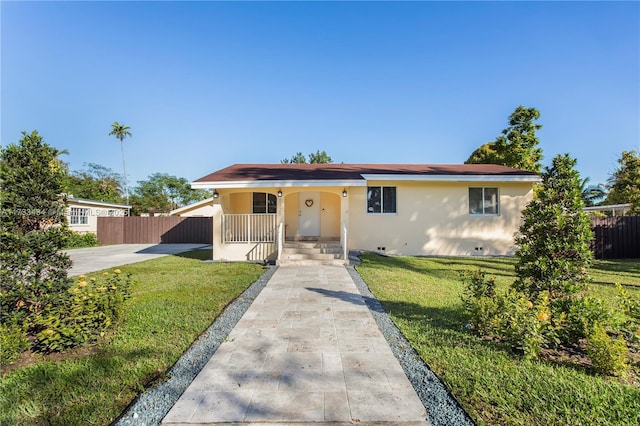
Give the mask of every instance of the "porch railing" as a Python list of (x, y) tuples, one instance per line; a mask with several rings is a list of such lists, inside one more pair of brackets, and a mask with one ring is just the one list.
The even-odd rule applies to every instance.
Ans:
[(222, 217), (222, 229), (223, 243), (253, 243), (257, 242), (272, 243), (276, 241), (277, 234), (276, 221), (276, 214), (224, 214)]

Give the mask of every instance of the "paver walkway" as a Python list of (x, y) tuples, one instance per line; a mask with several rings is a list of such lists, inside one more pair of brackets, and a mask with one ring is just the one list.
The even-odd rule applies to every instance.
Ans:
[(254, 423), (336, 424), (358, 422), (365, 424), (380, 423), (411, 425), (426, 425), (426, 411), (379, 329), (346, 269), (340, 266), (284, 266), (279, 268), (224, 342), (163, 420), (162, 424)]

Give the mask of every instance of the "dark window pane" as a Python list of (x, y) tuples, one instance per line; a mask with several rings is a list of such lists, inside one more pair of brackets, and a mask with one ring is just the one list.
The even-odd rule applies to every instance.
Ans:
[(396, 213), (396, 187), (383, 187), (383, 213)]
[(482, 188), (469, 188), (469, 215), (476, 215), (483, 214), (483, 197), (482, 192), (483, 194)]
[(367, 213), (381, 213), (381, 187), (367, 187)]
[(256, 214), (262, 213), (266, 213), (266, 193), (262, 193), (254, 192), (253, 195), (253, 213)]
[(491, 214), (495, 215), (498, 214), (498, 188), (484, 188), (484, 214)]
[(277, 200), (275, 195), (273, 194), (268, 194), (268, 213), (276, 213), (277, 211)]

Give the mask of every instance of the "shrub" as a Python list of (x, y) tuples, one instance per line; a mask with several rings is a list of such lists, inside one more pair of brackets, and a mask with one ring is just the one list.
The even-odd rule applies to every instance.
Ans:
[(469, 323), (472, 328), (482, 335), (495, 336), (501, 325), (501, 319), (499, 306), (495, 290), (495, 278), (487, 278), (485, 272), (479, 270), (472, 272), (467, 271), (462, 274), (466, 284), (465, 288), (461, 297), (463, 303), (466, 311), (469, 316)]
[(98, 245), (98, 240), (96, 234), (90, 233), (81, 234), (76, 232), (70, 231), (67, 238), (65, 246), (67, 248), (74, 248), (93, 247)]
[(631, 342), (637, 345), (640, 344), (640, 299), (631, 297), (627, 292), (620, 284), (616, 284), (616, 288), (618, 292), (617, 302), (618, 300), (619, 311), (624, 315), (619, 328), (626, 338), (627, 342)]
[(94, 339), (101, 335), (121, 317), (124, 303), (129, 296), (131, 279), (129, 275), (123, 276), (118, 269), (110, 273), (106, 272), (99, 276), (87, 277), (81, 274), (69, 290), (70, 296), (67, 303), (53, 307), (47, 310), (35, 320), (40, 331), (36, 335), (36, 347), (43, 352), (59, 351)]
[(622, 335), (613, 340), (607, 333), (604, 327), (596, 321), (593, 325), (587, 338), (586, 350), (595, 371), (600, 374), (619, 376), (623, 376), (627, 374), (629, 367), (627, 356), (628, 354), (628, 348)]
[(17, 324), (4, 324), (0, 323), (0, 365), (5, 365), (17, 359), (23, 351), (29, 347), (29, 341), (24, 327)]

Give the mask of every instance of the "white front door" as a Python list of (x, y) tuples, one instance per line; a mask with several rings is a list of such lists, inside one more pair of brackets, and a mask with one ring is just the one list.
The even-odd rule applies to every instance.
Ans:
[(320, 237), (320, 216), (321, 212), (320, 205), (320, 192), (301, 192), (299, 195), (299, 233), (300, 237)]

